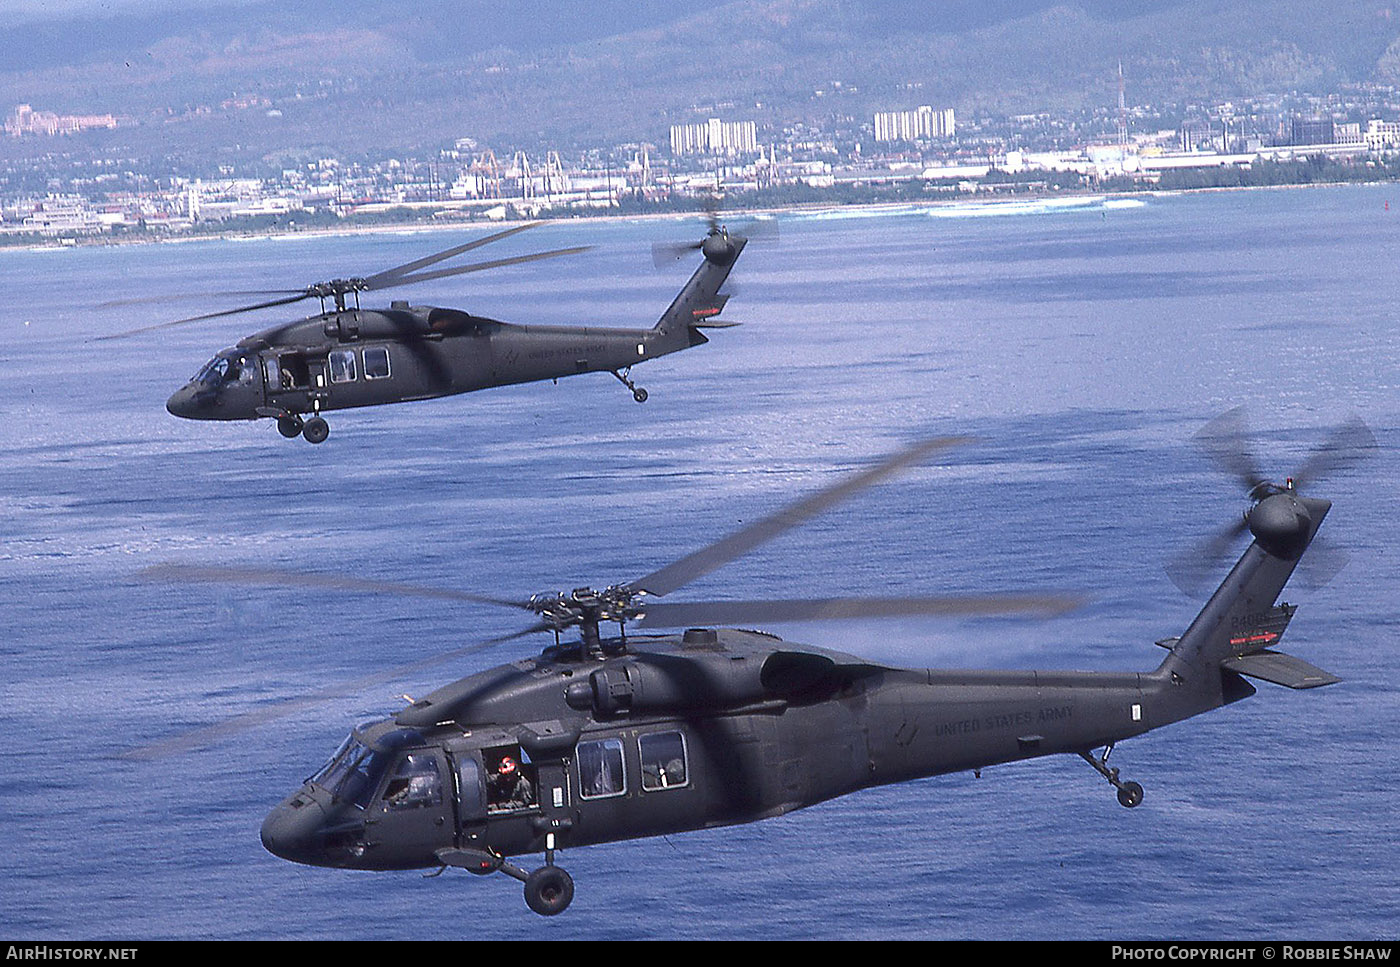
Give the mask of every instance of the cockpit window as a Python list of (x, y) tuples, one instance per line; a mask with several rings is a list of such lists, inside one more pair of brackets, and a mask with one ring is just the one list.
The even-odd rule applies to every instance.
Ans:
[(224, 381), (229, 367), (229, 358), (222, 356), (217, 356), (206, 364), (195, 377), (195, 381), (209, 385), (218, 385)]
[(377, 777), (383, 772), (385, 756), (370, 749), (351, 736), (343, 745), (337, 755), (310, 780), (327, 789), (338, 799), (348, 800), (362, 807), (366, 805), (373, 792)]
[(437, 758), (429, 752), (407, 753), (399, 762), (386, 786), (383, 798), (390, 809), (406, 809), (439, 804), (441, 800), (442, 782)]
[(210, 387), (214, 387), (231, 382), (251, 383), (257, 376), (255, 364), (245, 356), (233, 354), (217, 356), (206, 364), (195, 377), (195, 381)]

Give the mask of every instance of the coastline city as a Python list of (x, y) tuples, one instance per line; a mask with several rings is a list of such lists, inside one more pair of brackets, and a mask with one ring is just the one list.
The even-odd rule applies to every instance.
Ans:
[[(116, 115), (63, 115), (27, 104), (15, 105), (4, 119), (4, 138), (30, 149), (0, 164), (0, 245), (64, 245), (513, 219), (657, 213), (707, 209), (762, 209), (798, 206), (991, 200), (1011, 195), (1142, 191), (1400, 179), (1400, 91), (1373, 83), (1331, 94), (1297, 94), (1207, 105), (1129, 106), (1119, 74), (1118, 103), (1073, 114), (964, 115), (947, 106), (896, 107), (870, 116), (804, 120), (773, 129), (728, 110), (694, 123), (672, 125), (658, 141), (557, 149), (482, 143), (470, 137), (453, 137), (435, 151), (400, 157), (322, 157), (296, 164), (209, 164), (105, 155), (101, 149), (71, 150), (75, 142), (139, 123)], [(205, 110), (278, 114), (276, 105), (264, 98), (241, 98)]]

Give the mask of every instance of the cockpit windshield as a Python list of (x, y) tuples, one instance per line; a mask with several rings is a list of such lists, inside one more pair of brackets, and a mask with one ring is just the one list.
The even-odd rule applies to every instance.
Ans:
[(310, 781), (327, 789), (338, 799), (350, 801), (361, 807), (366, 806), (389, 756), (375, 751), (360, 742), (353, 735), (346, 739), (337, 753)]
[(411, 730), (399, 729), (370, 739), (374, 745), (367, 744), (353, 733), (344, 741), (335, 756), (308, 781), (327, 789), (338, 800), (352, 802), (361, 808), (366, 807), (389, 766), (404, 748), (411, 748), (421, 744), (421, 736)]
[(216, 356), (201, 369), (193, 381), (212, 388), (231, 382), (249, 383), (258, 375), (253, 360), (239, 353), (228, 352)]

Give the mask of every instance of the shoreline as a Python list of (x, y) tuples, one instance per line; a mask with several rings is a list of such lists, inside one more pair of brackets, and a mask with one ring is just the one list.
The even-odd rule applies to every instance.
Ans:
[[(26, 242), (0, 246), (0, 257), (7, 251), (42, 252), (65, 251), (73, 249), (237, 241), (261, 241), (300, 238), (327, 238), (387, 234), (428, 234), (524, 224), (637, 222), (703, 220), (709, 213), (704, 209), (658, 212), (563, 214), (518, 218), (411, 221), (272, 230), (212, 232), (207, 234), (147, 235), (135, 238), (75, 236), (46, 243)], [(785, 215), (837, 212), (878, 212), (882, 210), (935, 210), (971, 206), (987, 208), (1059, 200), (1140, 200), (1157, 197), (1180, 197), (1203, 193), (1246, 192), (1400, 185), (1396, 181), (1382, 180), (1181, 188), (1163, 190), (1042, 192), (985, 197), (975, 194), (947, 199), (856, 202), (832, 201), (721, 209), (717, 216), (775, 218)]]

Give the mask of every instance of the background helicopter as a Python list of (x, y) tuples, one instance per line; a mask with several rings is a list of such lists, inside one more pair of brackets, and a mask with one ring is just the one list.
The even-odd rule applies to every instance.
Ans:
[(699, 250), (703, 262), (653, 328), (646, 329), (510, 324), (457, 309), (394, 303), (387, 309), (361, 309), (359, 294), (587, 251), (583, 246), (443, 268), (429, 267), (536, 226), (537, 222), (513, 227), (371, 275), (316, 283), (301, 289), (259, 293), (275, 297), (252, 304), (131, 330), (119, 336), (137, 335), (178, 325), (318, 299), (322, 310), (314, 316), (264, 329), (218, 354), (167, 400), (167, 411), (181, 418), (218, 421), (274, 418), (281, 435), (320, 444), (330, 434), (324, 411), (434, 398), (497, 386), (551, 379), (588, 372), (610, 372), (643, 403), (648, 393), (629, 378), (634, 364), (708, 342), (701, 329), (737, 326), (717, 319), (729, 297), (719, 292), (748, 239), (730, 234), (712, 215), (708, 232), (701, 242), (654, 250), (655, 260)]
[[(393, 717), (356, 728), (329, 763), (271, 812), (261, 829), (264, 846), (278, 856), (310, 865), (379, 870), (459, 867), (480, 875), (502, 872), (523, 882), (527, 905), (544, 916), (562, 912), (573, 898), (573, 880), (555, 861), (557, 849), (750, 821), (782, 814), (871, 786), (1058, 753), (1076, 753), (1104, 777), (1127, 808), (1142, 802), (1143, 790), (1107, 764), (1115, 743), (1254, 694), (1245, 676), (1305, 690), (1339, 680), (1309, 663), (1273, 650), (1297, 609), (1277, 599), (1331, 506), (1329, 501), (1300, 494), (1296, 482), (1252, 486), (1244, 526), (1255, 538), (1185, 633), (1156, 642), (1169, 654), (1152, 672), (1111, 672), (905, 669), (873, 663), (857, 656), (785, 642), (767, 633), (715, 628), (725, 623), (935, 613), (1057, 612), (1074, 604), (1066, 597), (828, 599), (670, 604), (655, 601), (959, 439), (941, 438), (923, 442), (642, 578), (600, 590), (584, 589), (514, 601), (365, 581), (360, 586), (505, 605), (536, 615), (533, 625), (481, 647), (539, 631), (554, 631), (557, 641), (538, 656), (462, 678), (410, 704)], [(161, 579), (284, 581), (297, 578), (265, 571), (163, 567), (148, 574)], [(1334, 466), (1367, 445), (1370, 433), (1349, 424), (1308, 465)], [(627, 636), (626, 624), (689, 628), (681, 635)], [(508, 858), (544, 851), (545, 864), (529, 873)], [(603, 638), (601, 625), (616, 621), (619, 637)], [(350, 579), (325, 578), (326, 586), (354, 587)], [(577, 627), (579, 640), (561, 643), (562, 632)]]

